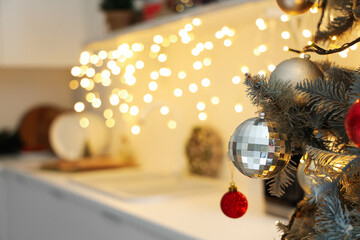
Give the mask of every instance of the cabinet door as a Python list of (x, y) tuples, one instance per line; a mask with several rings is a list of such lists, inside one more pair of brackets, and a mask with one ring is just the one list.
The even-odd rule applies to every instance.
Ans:
[(142, 228), (127, 221), (126, 215), (117, 213), (110, 209), (98, 204), (87, 202), (86, 198), (77, 197), (57, 188), (35, 182), (32, 180), (19, 175), (13, 174), (10, 180), (11, 189), (10, 194), (11, 201), (9, 210), (10, 214), (10, 240), (96, 240), (111, 240), (118, 239), (131, 240), (140, 239), (151, 240), (170, 239), (162, 236), (162, 234), (151, 230)]

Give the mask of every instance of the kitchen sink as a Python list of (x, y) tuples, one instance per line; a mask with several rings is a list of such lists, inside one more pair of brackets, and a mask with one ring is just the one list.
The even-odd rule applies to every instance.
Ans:
[(191, 195), (208, 191), (213, 191), (220, 188), (216, 180), (204, 177), (192, 176), (182, 176), (176, 177), (172, 175), (144, 172), (117, 172), (119, 173), (114, 172), (106, 174), (92, 174), (81, 176), (75, 176), (71, 178), (71, 181), (76, 184), (113, 196), (122, 200), (133, 201), (140, 201), (166, 199), (170, 197)]

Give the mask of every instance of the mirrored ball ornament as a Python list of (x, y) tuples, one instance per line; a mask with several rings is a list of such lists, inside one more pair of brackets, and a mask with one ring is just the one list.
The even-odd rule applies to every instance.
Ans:
[(283, 169), (288, 163), (291, 157), (291, 146), (287, 136), (277, 123), (264, 116), (266, 115), (262, 113), (259, 117), (249, 119), (240, 124), (235, 130), (230, 139), (229, 146), (229, 155), (232, 162), (241, 173), (249, 177), (267, 179), (273, 177)]

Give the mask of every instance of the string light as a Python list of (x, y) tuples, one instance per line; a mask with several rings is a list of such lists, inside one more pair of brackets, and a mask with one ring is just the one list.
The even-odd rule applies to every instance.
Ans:
[(191, 83), (189, 86), (189, 91), (193, 93), (196, 93), (198, 91), (198, 87), (195, 83)]
[(217, 105), (221, 102), (220, 101), (219, 97), (215, 96), (211, 98), (211, 103), (215, 105)]
[(114, 106), (119, 104), (120, 100), (118, 95), (114, 94), (112, 94), (109, 99), (110, 103), (110, 104)]
[(174, 91), (174, 95), (177, 97), (178, 97), (182, 96), (183, 92), (180, 88), (176, 88)]
[(122, 103), (121, 105), (120, 103), (119, 110), (121, 113), (127, 113), (129, 110), (129, 105), (125, 103)]
[(188, 30), (188, 32), (193, 30), (193, 26), (190, 24), (186, 24), (184, 28), (187, 32)]
[(234, 76), (232, 79), (232, 83), (235, 84), (235, 85), (240, 83), (241, 82), (241, 78), (238, 76)]
[(275, 70), (276, 66), (272, 64), (271, 63), (268, 67), (268, 69), (271, 73), (272, 72)]
[(356, 44), (353, 45), (349, 48), (352, 50), (356, 50), (358, 47), (358, 45)]
[(288, 15), (284, 14), (282, 15), (281, 15), (280, 19), (282, 22), (286, 22), (290, 20), (289, 19)]
[(170, 122), (169, 120), (167, 124), (169, 129), (175, 129), (177, 127), (177, 123), (173, 120), (170, 120)]
[(202, 79), (201, 83), (203, 87), (209, 87), (211, 83), (210, 79), (206, 78)]
[[(100, 52), (99, 50), (98, 57), (103, 60), (107, 58), (108, 55), (106, 51), (102, 50)], [(94, 64), (96, 64), (92, 62), (90, 58), (90, 61)], [(95, 56), (94, 54), (92, 57)]]
[(89, 126), (90, 122), (89, 122), (88, 118), (84, 117), (80, 119), (79, 123), (82, 128), (87, 128)]
[(284, 31), (281, 33), (281, 37), (284, 39), (289, 39), (290, 37), (290, 33), (288, 31)]
[(69, 88), (72, 90), (74, 90), (78, 88), (79, 86), (79, 84), (77, 80), (71, 80), (69, 83)]
[(243, 66), (241, 69), (241, 71), (244, 75), (245, 74), (249, 72), (249, 68), (247, 66)]
[(104, 110), (103, 116), (107, 119), (109, 119), (113, 117), (113, 111), (111, 109), (108, 109)]
[(196, 70), (200, 70), (203, 66), (203, 65), (201, 61), (195, 61), (193, 64), (193, 68)]
[(151, 47), (151, 51), (155, 53), (158, 53), (160, 50), (160, 46), (156, 44), (153, 44)]
[(144, 102), (148, 103), (152, 102), (153, 98), (151, 94), (145, 94), (143, 98)]
[(82, 102), (77, 102), (76, 104), (75, 102), (74, 109), (76, 112), (80, 112), (84, 111), (85, 107), (84, 103)]
[(176, 43), (178, 39), (178, 37), (174, 34), (173, 34), (169, 36), (169, 41), (172, 43)]
[(154, 71), (152, 73), (151, 71), (150, 78), (153, 80), (157, 80), (159, 77), (160, 76), (158, 72)]
[(154, 91), (156, 91), (158, 88), (158, 84), (156, 82), (152, 81), (151, 81), (148, 86), (149, 88), (149, 90)]
[(283, 51), (289, 51), (289, 47), (288, 46), (284, 46), (283, 49)]
[(196, 106), (199, 111), (201, 111), (205, 110), (206, 106), (207, 105), (203, 102), (198, 102)]
[(169, 112), (170, 111), (168, 107), (166, 106), (162, 106), (160, 109), (160, 113), (163, 115), (167, 115)]
[(205, 49), (209, 50), (213, 49), (213, 43), (209, 41), (207, 41), (207, 43), (206, 41), (204, 45)]
[(258, 18), (256, 21), (256, 25), (258, 26), (259, 30), (265, 30), (267, 27), (264, 20), (262, 18)]
[(207, 114), (204, 112), (202, 112), (198, 114), (198, 116), (199, 120), (204, 121), (207, 119)]
[(310, 7), (310, 12), (313, 13), (317, 13), (318, 12), (318, 8), (316, 6), (311, 8)]
[(115, 120), (111, 118), (109, 120), (108, 118), (105, 122), (106, 127), (111, 128), (113, 128), (115, 125)]
[(90, 86), (90, 80), (88, 78), (85, 78), (81, 79), (80, 83), (81, 87), (86, 88)]
[(99, 108), (100, 107), (102, 103), (100, 99), (98, 98), (94, 99), (92, 102), (92, 106), (95, 108)]
[(311, 37), (311, 31), (307, 29), (306, 29), (302, 31), (303, 36), (307, 38)]
[(164, 40), (162, 36), (160, 35), (155, 35), (153, 39), (154, 42), (158, 44), (161, 44), (163, 41)]
[(162, 76), (166, 77), (170, 77), (172, 72), (171, 71), (169, 68), (162, 68), (159, 70), (159, 74)]
[(136, 106), (131, 106), (129, 110), (130, 115), (133, 116), (137, 116), (139, 113), (139, 108)]
[(76, 66), (71, 69), (71, 74), (75, 77), (80, 75), (81, 73), (81, 68)]
[(93, 102), (96, 97), (97, 96), (93, 93), (88, 93), (86, 96), (86, 100), (91, 103), (92, 102)]
[(80, 58), (79, 62), (83, 65), (85, 65), (89, 63), (91, 54), (87, 51), (85, 51), (80, 54)]
[(136, 125), (134, 125), (131, 129), (132, 134), (137, 135), (141, 132), (139, 131), (141, 131), (140, 126)]
[(167, 60), (167, 56), (164, 54), (160, 54), (158, 57), (158, 61), (161, 62), (165, 62)]
[(258, 48), (261, 53), (263, 53), (267, 51), (267, 49), (266, 45), (263, 44), (258, 47)]
[(230, 39), (226, 39), (225, 41), (224, 39), (224, 46), (229, 47), (232, 45), (232, 41)]
[(144, 63), (144, 62), (140, 60), (136, 62), (135, 65), (137, 69), (143, 69), (145, 64)]
[(180, 71), (178, 74), (178, 78), (181, 79), (185, 79), (186, 77), (186, 72), (184, 71)]
[(238, 113), (242, 112), (243, 108), (241, 104), (236, 104), (234, 108), (236, 110), (234, 111)]
[(192, 24), (195, 26), (199, 26), (201, 24), (201, 20), (199, 18), (195, 18), (192, 20)]

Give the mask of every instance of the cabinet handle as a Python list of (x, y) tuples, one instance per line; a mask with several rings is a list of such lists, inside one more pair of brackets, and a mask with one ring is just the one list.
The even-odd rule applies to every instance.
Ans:
[(106, 210), (103, 210), (102, 212), (102, 216), (107, 219), (117, 223), (122, 223), (123, 221), (121, 217), (116, 214)]

